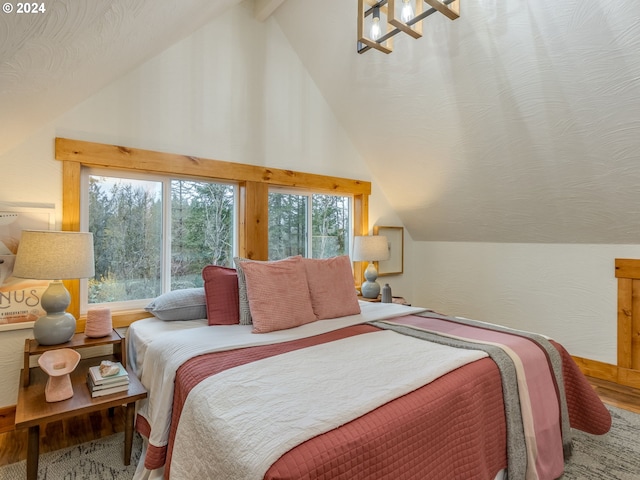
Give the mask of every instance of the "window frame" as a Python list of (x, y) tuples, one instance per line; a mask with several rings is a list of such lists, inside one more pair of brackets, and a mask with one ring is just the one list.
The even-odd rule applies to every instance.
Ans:
[[(232, 256), (237, 255), (238, 195), (238, 187), (237, 182), (225, 181), (210, 179), (195, 179), (175, 175), (151, 173), (146, 173), (130, 170), (129, 171), (104, 168), (86, 167), (81, 170), (80, 231), (88, 231), (89, 221), (88, 189), (90, 176), (99, 176), (161, 183), (162, 213), (161, 266), (161, 292), (165, 293), (171, 289), (171, 277), (167, 270), (172, 261), (171, 240), (171, 233), (172, 218), (171, 213), (172, 181), (179, 180), (195, 181), (230, 185), (234, 187), (234, 207), (233, 211), (234, 221), (232, 236), (233, 247)], [(106, 307), (116, 310), (141, 309), (152, 299), (141, 299), (92, 304), (88, 302), (88, 279), (80, 279), (80, 313), (85, 314), (88, 308), (97, 307)]]
[[(278, 193), (288, 195), (295, 195), (307, 197), (308, 200), (306, 209), (307, 213), (306, 222), (306, 256), (313, 259), (313, 221), (312, 217), (313, 213), (313, 195), (329, 195), (345, 197), (349, 197), (349, 217), (351, 220), (348, 235), (351, 240), (354, 235), (354, 224), (353, 220), (354, 208), (354, 195), (346, 193), (326, 192), (321, 192), (305, 189), (276, 186), (269, 187), (269, 193)], [(349, 248), (353, 241), (349, 240)]]
[[(268, 193), (270, 184), (286, 187), (302, 188), (320, 193), (353, 194), (353, 235), (367, 235), (369, 230), (368, 211), (371, 183), (366, 181), (321, 175), (196, 157), (57, 137), (55, 141), (55, 159), (62, 162), (62, 231), (80, 231), (81, 172), (85, 168), (101, 168), (173, 175), (195, 180), (233, 181), (238, 183), (237, 249), (240, 256), (257, 260), (266, 260), (268, 255)], [(79, 315), (79, 302), (80, 296), (78, 280), (66, 280), (65, 284), (71, 295), (71, 303), (68, 310), (78, 318), (77, 331), (84, 332), (85, 318)], [(144, 310), (112, 312), (114, 327), (127, 326), (135, 320), (149, 316)], [(354, 273), (356, 284), (361, 281), (365, 265), (361, 262), (354, 262)]]

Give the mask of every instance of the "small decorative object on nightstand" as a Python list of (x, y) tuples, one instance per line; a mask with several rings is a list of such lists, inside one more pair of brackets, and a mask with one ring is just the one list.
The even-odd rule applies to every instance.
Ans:
[(84, 335), (91, 338), (100, 338), (111, 334), (113, 328), (112, 324), (111, 309), (104, 307), (95, 307), (97, 308), (92, 308), (87, 311), (87, 315)]
[(49, 375), (44, 392), (46, 402), (57, 402), (73, 397), (73, 390), (70, 377), (70, 373), (74, 371), (80, 360), (81, 356), (77, 351), (67, 348), (45, 351), (38, 359), (38, 363), (43, 371)]
[(386, 283), (382, 288), (381, 298), (381, 302), (384, 303), (392, 303), (392, 294), (391, 289), (388, 283)]

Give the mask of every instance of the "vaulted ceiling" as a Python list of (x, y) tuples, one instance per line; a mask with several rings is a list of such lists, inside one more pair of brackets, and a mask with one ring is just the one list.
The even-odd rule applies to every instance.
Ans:
[[(598, 0), (461, 0), (461, 18), (451, 21), (437, 13), (424, 21), (423, 39), (396, 36), (394, 52), (388, 55), (373, 51), (357, 55), (355, 40), (356, 0), (256, 0), (257, 16), (266, 17), (272, 14), (336, 115), (414, 240), (638, 244), (640, 235), (640, 2), (629, 0), (606, 2)], [(47, 122), (129, 70), (195, 30), (239, 0), (117, 0), (86, 2), (51, 0), (46, 4), (55, 14), (55, 23), (0, 16), (0, 146), (19, 143), (36, 121)]]

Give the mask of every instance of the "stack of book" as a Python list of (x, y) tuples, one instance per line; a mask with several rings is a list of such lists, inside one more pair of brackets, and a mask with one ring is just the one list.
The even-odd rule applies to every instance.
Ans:
[(100, 372), (100, 366), (94, 366), (90, 367), (87, 376), (87, 383), (90, 391), (93, 398), (119, 392), (128, 391), (129, 381), (127, 370), (118, 362), (114, 364), (119, 366), (119, 370), (116, 374), (108, 376), (102, 376)]

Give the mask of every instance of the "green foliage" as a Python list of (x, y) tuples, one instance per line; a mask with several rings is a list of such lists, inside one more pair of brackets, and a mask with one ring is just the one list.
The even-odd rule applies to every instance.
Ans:
[[(89, 303), (97, 303), (152, 298), (162, 293), (163, 221), (162, 182), (144, 181), (99, 177), (91, 177), (89, 183), (89, 231), (94, 233), (96, 276), (89, 284)], [(230, 265), (232, 260), (234, 195), (232, 186), (219, 184), (179, 180), (172, 180), (171, 185), (171, 257), (170, 272), (172, 289), (202, 286), (201, 271), (206, 264)]]
[[(269, 259), (275, 260), (298, 254), (315, 258), (325, 258), (349, 253), (350, 222), (349, 213), (349, 197), (333, 195), (317, 194), (309, 195), (273, 192), (269, 196)], [(311, 246), (307, 241), (309, 202), (311, 202)]]
[[(163, 237), (169, 234), (163, 226), (163, 181), (145, 181), (111, 177), (91, 176), (89, 180), (89, 229), (94, 235), (96, 277), (89, 282), (89, 303), (101, 303), (153, 298), (162, 293)], [(187, 180), (170, 180), (170, 239), (166, 243), (170, 253), (170, 285), (172, 290), (202, 286), (201, 270), (208, 264), (232, 266), (234, 234), (234, 189), (233, 185)], [(350, 232), (350, 197), (319, 194), (310, 195), (273, 192), (269, 196), (269, 259), (279, 259), (298, 254), (319, 259), (348, 253)], [(308, 242), (309, 228), (312, 236)]]

